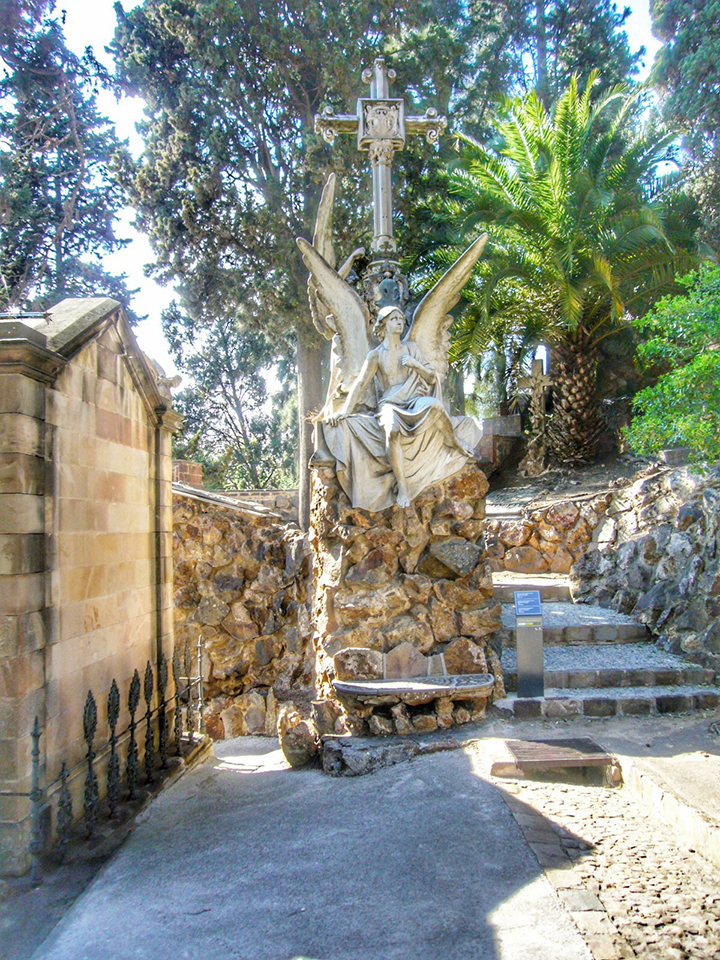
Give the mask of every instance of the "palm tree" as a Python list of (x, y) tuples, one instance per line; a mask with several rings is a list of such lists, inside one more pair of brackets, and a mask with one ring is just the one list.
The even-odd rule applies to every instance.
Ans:
[(673, 134), (661, 136), (630, 130), (641, 92), (618, 86), (598, 97), (592, 95), (598, 76), (595, 71), (581, 94), (575, 78), (549, 111), (534, 92), (509, 102), (498, 120), (494, 141), (486, 147), (466, 137), (459, 137), (465, 149), (450, 177), (450, 195), (442, 215), (462, 225), (464, 237), (483, 229), (491, 236), (469, 297), (473, 301), (461, 319), (454, 343), (454, 358), (462, 360), (480, 356), (487, 347), (501, 339), (514, 345), (514, 355), (522, 356), (523, 348), (545, 341), (552, 346), (554, 401), (549, 430), (550, 449), (559, 461), (584, 461), (594, 457), (602, 427), (596, 393), (599, 344), (634, 315), (642, 314), (655, 299), (673, 289), (676, 272), (682, 275), (693, 262), (685, 211), (678, 212), (677, 177), (657, 178), (658, 165), (672, 156)]

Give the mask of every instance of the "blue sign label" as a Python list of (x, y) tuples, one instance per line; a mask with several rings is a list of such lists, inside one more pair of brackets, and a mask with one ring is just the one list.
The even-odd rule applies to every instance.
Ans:
[(514, 591), (514, 601), (516, 617), (525, 617), (542, 616), (541, 596), (540, 591)]

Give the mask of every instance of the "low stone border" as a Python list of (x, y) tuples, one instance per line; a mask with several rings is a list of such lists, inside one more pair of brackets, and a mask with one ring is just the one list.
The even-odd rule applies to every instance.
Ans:
[(624, 756), (619, 758), (622, 767), (624, 782), (651, 817), (658, 817), (674, 830), (680, 841), (690, 849), (695, 850), (720, 870), (720, 827), (705, 820), (701, 814), (655, 782), (650, 775), (641, 771), (630, 757)]

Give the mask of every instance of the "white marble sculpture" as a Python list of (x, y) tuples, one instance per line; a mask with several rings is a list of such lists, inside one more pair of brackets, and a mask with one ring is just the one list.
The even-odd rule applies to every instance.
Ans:
[(331, 175), (322, 193), (313, 244), (301, 238), (297, 241), (310, 274), (308, 290), (314, 325), (332, 344), (331, 373), (326, 402), (316, 422), (316, 450), (312, 463), (334, 462), (339, 482), (354, 506), (375, 512), (395, 504), (405, 508), (425, 489), (459, 471), (471, 457), (481, 435), (474, 421), (466, 417), (450, 417), (443, 402), (442, 389), (448, 366), (450, 311), (456, 304), (486, 241), (486, 234), (472, 244), (420, 302), (405, 333), (406, 317), (399, 304), (407, 302), (407, 284), (395, 259), (397, 247), (393, 233), (391, 169), (395, 153), (403, 149), (407, 135), (422, 135), (433, 145), (448, 124), (432, 107), (422, 116), (406, 116), (403, 99), (389, 97), (389, 83), (396, 76), (381, 57), (362, 76), (370, 86), (370, 97), (358, 99), (356, 115), (335, 115), (328, 106), (315, 119), (315, 130), (331, 143), (337, 134), (357, 136), (358, 150), (367, 151), (372, 165), (373, 199), (373, 238), (369, 247), (373, 259), (365, 276), (366, 296), (379, 308), (373, 333), (379, 345), (371, 345), (370, 312), (366, 301), (347, 280), (356, 257), (366, 252), (358, 249), (336, 272), (331, 230), (335, 177)]
[(406, 317), (398, 307), (386, 306), (379, 311), (373, 332), (380, 345), (372, 347), (370, 336), (370, 315), (367, 305), (351, 284), (332, 268), (316, 248), (300, 237), (298, 244), (311, 275), (311, 287), (316, 309), (325, 308), (325, 323), (333, 333), (332, 367), (327, 399), (317, 422), (317, 445), (320, 461), (330, 455), (335, 463), (338, 480), (354, 506), (374, 512), (393, 505), (408, 506), (423, 490), (459, 471), (471, 457), (481, 435), (475, 421), (468, 417), (450, 417), (443, 402), (442, 389), (448, 366), (450, 310), (455, 305), (486, 242), (485, 235), (473, 243), (421, 301), (405, 334)]

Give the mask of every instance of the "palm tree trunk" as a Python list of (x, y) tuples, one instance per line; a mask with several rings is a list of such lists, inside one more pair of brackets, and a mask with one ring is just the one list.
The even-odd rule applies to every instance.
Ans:
[(581, 332), (576, 339), (564, 341), (555, 347), (553, 379), (553, 412), (548, 431), (551, 455), (560, 462), (587, 462), (596, 456), (602, 429), (602, 421), (598, 407), (596, 386), (599, 352)]

